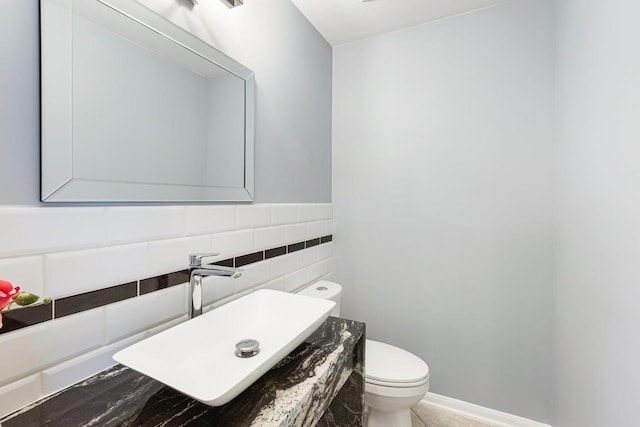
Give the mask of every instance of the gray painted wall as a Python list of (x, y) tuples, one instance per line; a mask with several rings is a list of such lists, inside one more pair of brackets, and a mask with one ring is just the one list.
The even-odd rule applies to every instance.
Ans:
[(638, 53), (640, 3), (624, 0), (558, 0), (557, 128), (558, 132), (556, 184), (557, 190), (556, 233), (555, 346), (555, 427), (640, 426), (640, 376), (640, 119), (640, 57)]
[(333, 192), (340, 280), (344, 288), (343, 313), (348, 317), (366, 320), (368, 336), (400, 346), (420, 356), (431, 366), (431, 391), (547, 423), (552, 419), (552, 165), (554, 102), (554, 4), (552, 0), (522, 0), (334, 48)]
[(38, 204), (40, 191), (39, 186), (39, 137), (39, 55), (38, 0), (6, 0), (1, 3), (3, 11), (0, 15), (0, 204)]
[[(145, 0), (141, 2), (205, 40), (256, 72), (257, 92), (256, 135), (256, 202), (331, 202), (331, 97), (332, 49), (289, 0), (264, 0), (248, 2), (241, 7), (229, 9), (218, 1), (203, 1), (195, 9), (189, 0)], [(38, 0), (4, 0), (0, 21), (0, 204), (39, 204), (39, 67)]]

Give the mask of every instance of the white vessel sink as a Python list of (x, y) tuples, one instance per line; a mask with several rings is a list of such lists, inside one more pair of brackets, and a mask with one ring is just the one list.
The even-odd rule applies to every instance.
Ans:
[[(336, 303), (331, 301), (271, 290), (259, 290), (124, 349), (114, 355), (114, 360), (173, 388), (210, 406), (219, 406), (227, 403), (243, 391), (300, 344), (325, 321)], [(259, 340), (260, 348), (258, 355), (245, 358), (236, 356), (236, 343), (246, 339)]]

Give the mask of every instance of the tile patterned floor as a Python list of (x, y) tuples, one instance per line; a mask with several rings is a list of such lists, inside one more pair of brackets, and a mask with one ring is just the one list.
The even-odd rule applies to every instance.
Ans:
[(496, 427), (489, 424), (484, 423), (471, 419), (467, 418), (461, 415), (434, 407), (418, 403), (411, 409), (412, 427)]

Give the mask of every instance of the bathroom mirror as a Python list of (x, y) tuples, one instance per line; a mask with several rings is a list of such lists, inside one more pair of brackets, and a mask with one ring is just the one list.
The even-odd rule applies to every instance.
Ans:
[(41, 0), (42, 135), (41, 146), (41, 199), (46, 202), (252, 201), (254, 193), (254, 81), (253, 72), (134, 0)]

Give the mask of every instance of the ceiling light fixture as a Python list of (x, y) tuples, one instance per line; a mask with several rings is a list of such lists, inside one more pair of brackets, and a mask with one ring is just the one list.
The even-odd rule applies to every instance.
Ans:
[(227, 6), (231, 8), (242, 5), (244, 1), (245, 0), (222, 0), (223, 2), (223, 3), (227, 4)]
[[(220, 0), (224, 3), (229, 7), (231, 8), (242, 5), (244, 1), (245, 0)], [(197, 5), (199, 2), (199, 0), (191, 0), (194, 5)]]

